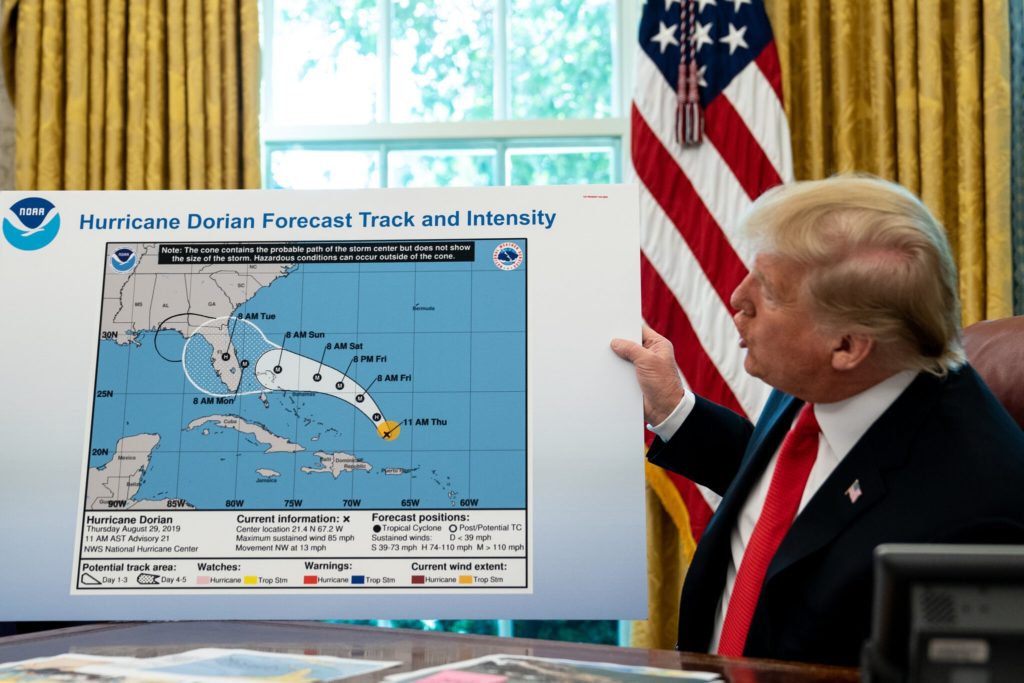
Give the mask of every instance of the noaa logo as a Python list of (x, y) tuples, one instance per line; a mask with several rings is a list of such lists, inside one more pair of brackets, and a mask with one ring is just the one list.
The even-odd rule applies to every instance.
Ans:
[(493, 262), (499, 269), (508, 271), (517, 269), (523, 262), (523, 252), (520, 246), (513, 242), (505, 242), (498, 245), (493, 252)]
[(27, 197), (13, 204), (3, 221), (3, 234), (7, 241), (18, 250), (31, 251), (43, 248), (53, 241), (60, 229), (60, 217), (52, 203), (42, 197)]
[(129, 248), (119, 248), (111, 255), (110, 263), (113, 269), (119, 272), (129, 272), (136, 266), (138, 259), (134, 251)]

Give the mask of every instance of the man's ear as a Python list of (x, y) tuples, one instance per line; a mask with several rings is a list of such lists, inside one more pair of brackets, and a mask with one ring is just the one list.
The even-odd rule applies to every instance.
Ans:
[(832, 368), (837, 371), (850, 371), (862, 366), (870, 356), (876, 345), (876, 340), (872, 337), (864, 334), (850, 333), (838, 338), (832, 352)]

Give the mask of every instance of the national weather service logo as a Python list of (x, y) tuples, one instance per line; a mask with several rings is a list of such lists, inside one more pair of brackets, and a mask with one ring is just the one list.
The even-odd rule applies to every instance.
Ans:
[(517, 269), (523, 262), (524, 255), (520, 246), (513, 242), (505, 242), (498, 245), (493, 252), (493, 262), (499, 269), (508, 271)]
[(52, 242), (60, 229), (60, 216), (52, 203), (42, 197), (26, 197), (12, 205), (3, 220), (3, 235), (10, 244), (20, 250), (31, 251), (43, 248)]
[(137, 265), (138, 258), (135, 252), (131, 248), (124, 247), (118, 249), (111, 255), (110, 262), (112, 268), (119, 272), (125, 273), (131, 271)]

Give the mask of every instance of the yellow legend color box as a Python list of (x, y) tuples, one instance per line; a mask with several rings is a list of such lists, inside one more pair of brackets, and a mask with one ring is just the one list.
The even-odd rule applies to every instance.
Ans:
[(245, 576), (242, 582), (246, 585), (256, 585), (258, 582), (258, 576)]
[(473, 577), (469, 575), (460, 575), (458, 578), (458, 582), (461, 584), (473, 584)]

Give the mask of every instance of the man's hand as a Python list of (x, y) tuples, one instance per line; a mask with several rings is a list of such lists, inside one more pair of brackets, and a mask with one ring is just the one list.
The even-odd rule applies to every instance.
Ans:
[(611, 341), (611, 347), (614, 353), (633, 364), (644, 399), (644, 416), (649, 424), (656, 425), (665, 420), (674, 410), (685, 393), (678, 374), (671, 342), (644, 324), (642, 335), (642, 345), (628, 340), (616, 338)]

